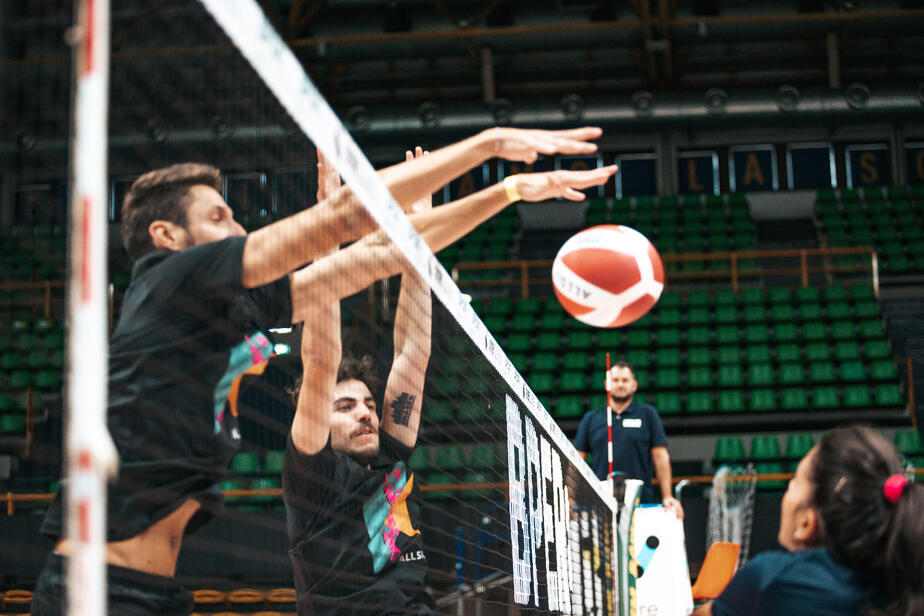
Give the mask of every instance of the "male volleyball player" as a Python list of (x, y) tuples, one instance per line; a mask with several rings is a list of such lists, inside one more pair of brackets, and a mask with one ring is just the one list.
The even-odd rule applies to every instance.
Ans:
[[(623, 473), (627, 478), (640, 479), (645, 482), (642, 493), (642, 502), (658, 502), (652, 480), (653, 475), (657, 475), (661, 496), (660, 503), (680, 518), (684, 516), (682, 505), (672, 494), (672, 476), (666, 436), (659, 415), (653, 406), (635, 401), (634, 395), (638, 387), (633, 368), (627, 362), (616, 362), (611, 368), (607, 385), (609, 397), (613, 400), (612, 436), (613, 440), (613, 469)], [(608, 471), (606, 408), (590, 410), (582, 419), (574, 443), (579, 455), (586, 460), (589, 451), (592, 456), (593, 469), (598, 478), (606, 479)]]
[[(136, 262), (110, 346), (108, 426), (120, 456), (119, 477), (108, 493), (107, 522), (108, 604), (112, 614), (190, 614), (192, 597), (173, 580), (182, 538), (212, 517), (222, 503), (218, 483), (241, 440), (232, 408), (225, 403), (233, 380), (247, 370), (264, 365), (272, 350), (265, 328), (305, 319), (305, 277), (286, 275), (339, 245), (372, 232), (375, 224), (346, 187), (315, 207), (246, 235), (222, 197), (219, 170), (204, 165), (184, 164), (153, 171), (138, 178), (123, 202), (123, 236), (129, 256)], [(416, 160), (381, 170), (380, 176), (398, 203), (408, 205), (435, 190), (463, 171), (494, 156), (529, 162), (540, 154), (594, 151), (587, 140), (600, 135), (598, 128), (569, 131), (490, 130)], [(413, 216), (412, 221), (433, 248), (440, 249), (495, 213), (509, 202), (497, 199), (462, 201)], [(37, 616), (64, 612), (64, 560), (72, 545), (63, 535), (62, 487), (41, 529), (57, 542), (37, 583), (32, 608)], [(546, 178), (567, 197), (592, 177), (590, 173)]]
[[(405, 261), (391, 243), (372, 245), (366, 239), (304, 269), (312, 293), (302, 339), (303, 376), (284, 464), (282, 485), (287, 512), (290, 556), (294, 570), (299, 614), (434, 614), (435, 606), (425, 587), (426, 558), (419, 530), (419, 504), (408, 499), (416, 481), (407, 464), (417, 440), (425, 373), (430, 353), (431, 303), (429, 287), (408, 264), (404, 264), (394, 327), (394, 359), (384, 395), (381, 424), (376, 410), (374, 369), (350, 357), (341, 362), (339, 299), (356, 292)], [(566, 194), (560, 189), (553, 189), (546, 174), (515, 175), (517, 197), (539, 201)], [(501, 184), (472, 195), (471, 199), (513, 200)]]

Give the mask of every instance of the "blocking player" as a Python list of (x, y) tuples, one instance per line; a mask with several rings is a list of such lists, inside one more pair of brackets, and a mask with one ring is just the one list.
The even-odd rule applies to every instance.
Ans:
[[(294, 569), (299, 614), (434, 614), (435, 606), (425, 588), (426, 556), (418, 528), (420, 517), (419, 506), (408, 498), (415, 480), (407, 464), (417, 440), (425, 373), (430, 352), (431, 302), (429, 287), (389, 243), (373, 247), (364, 240), (304, 269), (312, 293), (302, 338), (303, 375), (284, 463), (282, 487), (287, 510), (290, 558)], [(376, 406), (374, 374), (354, 358), (341, 359), (339, 299), (358, 291), (397, 266), (403, 267), (402, 280), (394, 327), (394, 359), (385, 390), (380, 424)], [(517, 176), (517, 188), (524, 198), (543, 200), (557, 195), (545, 175)], [(473, 199), (491, 199), (491, 188), (473, 195)]]
[[(123, 239), (135, 267), (110, 344), (108, 426), (120, 456), (119, 477), (108, 493), (106, 561), (109, 565), (108, 603), (111, 614), (190, 614), (192, 597), (173, 580), (182, 538), (206, 522), (222, 504), (218, 483), (241, 440), (232, 408), (226, 404), (226, 395), (241, 373), (268, 360), (272, 347), (265, 329), (305, 319), (305, 277), (286, 275), (342, 243), (365, 236), (369, 245), (381, 244), (383, 235), (346, 187), (312, 208), (247, 235), (221, 196), (221, 179), (218, 170), (205, 165), (181, 164), (144, 174), (132, 185), (123, 204)], [(494, 129), (435, 152), (429, 156), (385, 169), (379, 174), (399, 204), (407, 205), (430, 193), (466, 169), (493, 156), (529, 162), (540, 153), (593, 151), (587, 140), (599, 136), (599, 130), (532, 131)], [(496, 198), (470, 200), (413, 215), (412, 222), (435, 249), (445, 246), (509, 203)], [(32, 606), (35, 615), (64, 613), (64, 561), (72, 547), (63, 533), (62, 486), (41, 530), (57, 542), (37, 583)], [(549, 176), (548, 180), (566, 197), (593, 177), (589, 174)], [(521, 190), (530, 193), (528, 178)]]

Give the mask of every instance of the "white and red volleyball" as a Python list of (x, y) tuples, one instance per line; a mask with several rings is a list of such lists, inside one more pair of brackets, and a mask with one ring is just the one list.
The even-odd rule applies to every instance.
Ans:
[(644, 235), (629, 227), (616, 225), (599, 225), (579, 232), (566, 241), (556, 256), (552, 268), (552, 276), (555, 293), (564, 309), (578, 320), (592, 326), (610, 328), (624, 326), (640, 318), (654, 306), (664, 289), (664, 268), (658, 251)]

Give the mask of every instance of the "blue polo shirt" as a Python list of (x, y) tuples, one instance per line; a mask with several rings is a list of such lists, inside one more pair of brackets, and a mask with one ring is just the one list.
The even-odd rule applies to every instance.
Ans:
[(712, 604), (713, 616), (746, 615), (750, 616), (777, 615), (805, 616), (862, 615), (870, 605), (882, 609), (887, 603), (884, 589), (877, 589), (875, 585), (844, 565), (826, 547), (792, 552), (763, 552), (740, 569), (719, 597)]
[[(663, 426), (655, 408), (647, 404), (633, 401), (621, 414), (613, 413), (613, 470), (622, 472), (627, 478), (640, 479), (646, 482), (645, 491), (650, 495), (655, 494), (651, 482), (654, 472), (654, 466), (650, 451), (652, 447), (667, 446), (667, 441)], [(605, 480), (608, 470), (606, 408), (591, 410), (584, 416), (579, 426), (574, 444), (577, 450), (591, 453), (592, 458), (592, 467), (598, 478)]]

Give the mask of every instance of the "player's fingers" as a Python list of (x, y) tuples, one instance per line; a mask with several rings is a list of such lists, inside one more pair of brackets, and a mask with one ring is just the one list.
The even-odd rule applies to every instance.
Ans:
[(406, 150), (405, 155), (406, 161), (410, 161), (414, 159), (414, 155), (411, 150)]
[(571, 129), (549, 131), (559, 138), (579, 140), (585, 140), (599, 138), (602, 134), (602, 129), (599, 127), (591, 127), (590, 126)]
[(423, 155), (423, 151), (421, 147), (419, 146), (418, 145), (415, 149), (415, 158), (421, 158)]
[(572, 201), (582, 201), (586, 198), (584, 194), (570, 187), (565, 189), (562, 195), (565, 198)]

